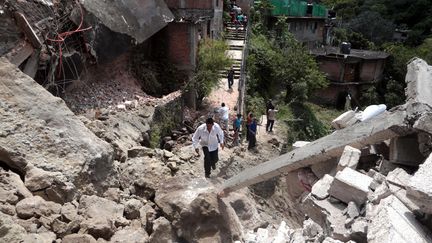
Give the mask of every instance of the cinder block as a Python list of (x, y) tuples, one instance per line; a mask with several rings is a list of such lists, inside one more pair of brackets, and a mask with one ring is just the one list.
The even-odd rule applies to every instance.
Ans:
[(345, 168), (345, 169), (337, 173), (330, 187), (329, 192), (330, 195), (346, 203), (353, 201), (358, 205), (362, 205), (366, 201), (369, 190), (369, 186), (373, 180), (372, 178), (366, 175), (356, 171), (350, 168)]

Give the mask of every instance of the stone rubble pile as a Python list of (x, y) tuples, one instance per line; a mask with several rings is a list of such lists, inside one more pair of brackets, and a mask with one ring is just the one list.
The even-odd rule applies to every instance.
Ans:
[[(355, 147), (345, 146), (341, 155), (330, 162), (316, 164), (311, 166), (312, 170), (320, 178), (314, 183), (310, 192), (306, 191), (302, 196), (302, 212), (322, 228), (323, 237), (330, 237), (335, 241), (324, 240), (324, 242), (346, 241), (363, 242), (432, 242), (432, 155), (431, 150), (432, 142), (431, 115), (432, 101), (430, 97), (432, 69), (423, 60), (415, 59), (408, 65), (407, 82), (407, 103), (404, 107), (407, 113), (411, 113), (412, 126), (408, 131), (389, 139), (384, 136), (382, 140), (374, 138), (374, 143), (364, 146), (354, 143)], [(337, 119), (334, 123), (341, 129), (352, 126), (346, 114)], [(295, 186), (302, 188), (302, 177), (305, 167), (293, 172), (298, 174), (298, 182)], [(312, 224), (308, 221), (304, 221), (304, 228)], [(323, 176), (322, 171), (326, 172)]]
[[(403, 127), (403, 132), (393, 132), (401, 128), (395, 125), (384, 131), (398, 134), (390, 138), (372, 133), (375, 143), (363, 146), (344, 146), (336, 158), (328, 156), (321, 161), (291, 173), (289, 187), (302, 193), (299, 210), (307, 217), (302, 228), (290, 228), (283, 222), (275, 227), (262, 217), (256, 203), (244, 193), (231, 192), (226, 198), (218, 198), (220, 179), (205, 180), (196, 169), (199, 160), (188, 142), (194, 127), (192, 123), (172, 132), (170, 137), (163, 138), (161, 145), (164, 149), (151, 149), (143, 145), (150, 142), (151, 123), (156, 113), (155, 107), (134, 107), (135, 115), (119, 112), (100, 119), (91, 120), (75, 116), (60, 99), (54, 97), (4, 59), (0, 59), (0, 77), (5, 88), (0, 90), (0, 115), (3, 119), (0, 125), (0, 242), (65, 242), (69, 243), (90, 242), (278, 242), (431, 242), (432, 215), (432, 145), (431, 108), (428, 102), (429, 96), (421, 96), (398, 112), (412, 115), (410, 127)], [(430, 68), (415, 60), (417, 71)], [(416, 82), (427, 82), (432, 79), (421, 79)], [(409, 68), (410, 77), (415, 76)], [(176, 144), (184, 145), (180, 149)]]

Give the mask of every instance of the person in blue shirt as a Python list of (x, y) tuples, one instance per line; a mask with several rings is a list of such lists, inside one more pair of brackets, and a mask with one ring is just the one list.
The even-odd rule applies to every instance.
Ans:
[(249, 126), (249, 139), (248, 150), (255, 148), (256, 144), (257, 125), (257, 120), (254, 116), (252, 119), (252, 123)]
[(234, 122), (234, 135), (233, 146), (238, 146), (239, 144), (239, 135), (241, 127), (242, 121), (242, 116), (241, 114), (237, 114), (237, 117)]

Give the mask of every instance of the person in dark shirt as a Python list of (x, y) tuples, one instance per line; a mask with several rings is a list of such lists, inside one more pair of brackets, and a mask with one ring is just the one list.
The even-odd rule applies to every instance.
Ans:
[(250, 150), (254, 148), (255, 148), (256, 144), (257, 125), (257, 119), (255, 117), (252, 119), (252, 123), (249, 126), (249, 140), (248, 149)]
[(228, 87), (230, 90), (234, 82), (234, 75), (235, 73), (233, 67), (231, 67), (231, 68), (228, 72), (227, 78), (228, 80)]

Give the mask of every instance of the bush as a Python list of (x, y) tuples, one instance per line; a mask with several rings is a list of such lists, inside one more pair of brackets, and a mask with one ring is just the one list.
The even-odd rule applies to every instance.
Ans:
[(189, 89), (196, 90), (198, 96), (197, 98), (199, 105), (203, 98), (209, 95), (213, 88), (217, 87), (219, 79), (219, 71), (228, 68), (233, 62), (225, 54), (225, 52), (228, 48), (227, 44), (221, 40), (203, 39), (199, 45), (198, 58), (198, 65), (195, 74), (192, 79), (185, 88), (186, 93)]

